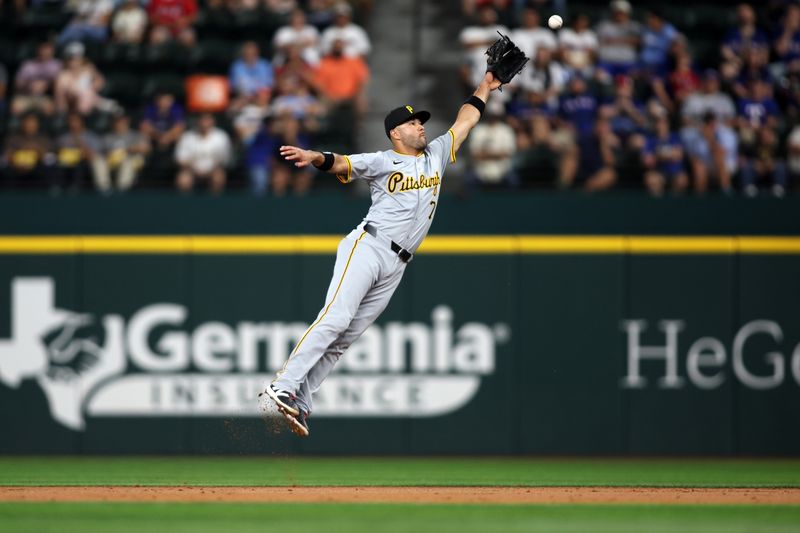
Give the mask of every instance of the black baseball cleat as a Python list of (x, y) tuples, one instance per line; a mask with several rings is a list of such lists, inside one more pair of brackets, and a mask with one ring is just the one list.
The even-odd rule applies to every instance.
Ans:
[(264, 392), (275, 402), (278, 408), (282, 413), (294, 416), (300, 415), (300, 411), (297, 407), (294, 395), (286, 391), (279, 390), (272, 385), (270, 385)]
[(310, 429), (307, 421), (308, 415), (304, 412), (301, 411), (298, 416), (292, 416), (284, 411), (283, 414), (291, 431), (300, 437), (308, 437), (310, 433)]

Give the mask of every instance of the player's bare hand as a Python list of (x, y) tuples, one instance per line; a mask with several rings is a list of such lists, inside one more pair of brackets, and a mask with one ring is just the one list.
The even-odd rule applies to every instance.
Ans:
[(280, 155), (288, 161), (293, 161), (296, 167), (300, 168), (308, 166), (313, 162), (315, 153), (307, 150), (292, 146), (285, 145), (280, 147)]
[(483, 82), (487, 84), (490, 90), (494, 90), (498, 88), (502, 85), (501, 81), (495, 78), (494, 74), (491, 72), (486, 72)]

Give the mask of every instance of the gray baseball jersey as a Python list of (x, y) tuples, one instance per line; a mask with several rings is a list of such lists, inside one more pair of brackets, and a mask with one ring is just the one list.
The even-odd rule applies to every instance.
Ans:
[[(369, 180), (373, 204), (363, 222), (340, 242), (335, 265), (325, 302), (316, 319), (299, 340), (288, 360), (273, 382), (276, 388), (294, 394), (299, 408), (309, 414), (313, 408), (312, 397), (343, 354), (379, 316), (388, 304), (403, 275), (406, 265), (390, 247), (391, 240), (411, 252), (415, 252), (428, 232), (437, 206), (442, 179), (447, 163), (455, 161), (454, 132), (450, 131), (435, 139), (417, 156), (404, 155), (391, 150), (375, 153), (344, 156), (348, 166), (347, 174), (336, 175), (344, 184), (358, 178)], [(364, 230), (366, 220), (378, 228), (379, 236), (375, 237)]]
[(373, 223), (386, 236), (413, 253), (418, 248), (430, 228), (437, 204), (442, 177), (448, 163), (455, 161), (454, 142), (454, 132), (449, 131), (431, 141), (423, 152), (416, 156), (406, 155), (390, 150), (373, 153), (345, 156), (349, 167), (347, 175), (336, 175), (345, 184), (353, 179), (364, 179), (369, 181), (372, 204), (365, 219)]

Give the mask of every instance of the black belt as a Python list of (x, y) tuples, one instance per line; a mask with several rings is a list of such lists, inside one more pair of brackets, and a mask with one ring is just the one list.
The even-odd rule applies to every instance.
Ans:
[[(407, 250), (401, 247), (400, 245), (393, 241), (391, 241), (391, 250), (398, 255), (401, 260), (406, 263), (410, 262), (413, 258), (413, 254)], [(378, 234), (377, 228), (370, 223), (368, 221), (364, 226), (364, 230), (371, 235), (377, 238)]]

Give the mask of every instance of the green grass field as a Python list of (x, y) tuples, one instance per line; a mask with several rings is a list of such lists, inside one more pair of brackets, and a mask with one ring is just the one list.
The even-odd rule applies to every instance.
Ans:
[[(0, 503), (0, 532), (184, 532), (347, 531), (351, 533), (425, 531), (469, 533), (498, 531), (567, 532), (800, 532), (800, 506), (735, 505), (487, 505), (377, 504), (110, 503)], [(254, 458), (83, 458), (1, 457), (0, 462), (0, 485), (209, 485), (284, 486), (288, 485), (533, 486), (800, 487), (800, 460), (670, 460), (478, 458)]]

